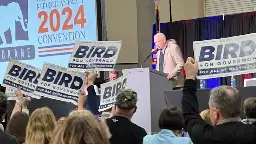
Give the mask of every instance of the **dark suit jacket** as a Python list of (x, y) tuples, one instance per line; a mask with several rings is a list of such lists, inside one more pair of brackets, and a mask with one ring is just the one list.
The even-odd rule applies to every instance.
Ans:
[(182, 103), (182, 107), (183, 113), (185, 120), (185, 125), (193, 142), (193, 143), (198, 144), (256, 144), (256, 132), (255, 127), (254, 125), (250, 125), (244, 124), (241, 122), (230, 122), (222, 124), (215, 126), (214, 127), (205, 123), (201, 118), (199, 114), (198, 102), (196, 94), (196, 88), (197, 84), (196, 81), (192, 80), (186, 80), (184, 85)]
[(1, 130), (0, 131), (0, 144), (18, 144), (18, 140), (13, 136), (10, 135), (6, 133)]

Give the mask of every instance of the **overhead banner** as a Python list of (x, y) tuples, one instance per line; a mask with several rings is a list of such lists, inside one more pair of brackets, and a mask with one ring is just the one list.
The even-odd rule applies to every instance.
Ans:
[(231, 37), (227, 38), (217, 39), (202, 41), (197, 41), (193, 42), (194, 55), (195, 59), (199, 62), (199, 66), (198, 79), (204, 79), (220, 77), (224, 77), (238, 75), (252, 73), (256, 73), (256, 34), (254, 33), (252, 34), (244, 35)]
[(57, 100), (68, 102), (70, 102), (76, 105), (79, 94), (79, 91), (84, 89), (84, 74), (79, 72), (70, 71), (66, 68), (51, 64), (45, 63), (43, 67), (39, 81), (35, 91), (34, 94)]
[(19, 88), (22, 90), (23, 94), (36, 98), (38, 98), (39, 97), (33, 94), (33, 93), (36, 88), (40, 74), (41, 70), (37, 68), (27, 64), (13, 60), (10, 60), (8, 65), (6, 71), (3, 82), (2, 86), (7, 87), (9, 87), (9, 90), (14, 89), (12, 90), (17, 90), (15, 89)]
[(84, 42), (76, 41), (75, 46), (71, 56), (70, 61), (68, 65), (68, 68), (77, 70), (82, 71), (86, 71), (91, 69), (95, 69), (99, 71), (110, 71), (114, 69), (121, 47), (121, 41), (104, 41), (88, 42)]
[(99, 111), (103, 111), (108, 109), (112, 107), (114, 104), (116, 100), (116, 97), (120, 90), (123, 90), (127, 88), (126, 83), (127, 85), (127, 75), (123, 76), (118, 78), (118, 79), (102, 84), (101, 85), (101, 97), (100, 102)]

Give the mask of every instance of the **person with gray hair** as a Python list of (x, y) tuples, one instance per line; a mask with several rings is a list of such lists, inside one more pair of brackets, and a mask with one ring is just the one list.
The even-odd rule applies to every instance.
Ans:
[(208, 124), (200, 117), (199, 112), (199, 106), (196, 93), (197, 91), (197, 84), (196, 77), (198, 70), (198, 63), (192, 58), (190, 56), (184, 66), (186, 74), (186, 79), (184, 85), (183, 91), (182, 106), (183, 115), (185, 120), (185, 126), (194, 144), (200, 144), (255, 144), (256, 142), (256, 127), (252, 125), (247, 125), (243, 124), (240, 120), (241, 104), (241, 98), (237, 89), (229, 86), (221, 86), (216, 88), (211, 91), (209, 101), (210, 117), (212, 125)]
[(244, 107), (244, 113), (246, 118), (241, 121), (245, 124), (251, 124), (256, 125), (256, 97), (250, 97), (248, 98), (244, 101), (243, 109)]
[(218, 125), (222, 123), (229, 122), (237, 122), (241, 120), (240, 118), (241, 108), (241, 97), (240, 97), (237, 89), (230, 86), (222, 86), (215, 88), (211, 91), (209, 101), (210, 113), (214, 114), (211, 117), (210, 116), (212, 125)]

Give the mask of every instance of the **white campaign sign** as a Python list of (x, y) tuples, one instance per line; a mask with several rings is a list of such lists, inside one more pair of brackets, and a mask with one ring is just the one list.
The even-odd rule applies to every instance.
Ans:
[(62, 101), (69, 102), (70, 102), (76, 105), (79, 94), (79, 91), (84, 89), (84, 74), (79, 72), (70, 71), (63, 67), (58, 66), (51, 64), (45, 63), (42, 70), (41, 76), (39, 80), (38, 84), (34, 93), (37, 95), (40, 95), (49, 98)]
[(199, 66), (198, 79), (206, 79), (211, 78), (231, 76), (252, 73), (256, 73), (256, 34), (254, 33), (250, 34), (226, 38), (209, 40), (203, 41), (197, 41), (193, 42), (194, 54), (195, 59), (199, 62)]
[(126, 84), (127, 82), (127, 75), (122, 76), (117, 79), (103, 84), (101, 84), (101, 95), (100, 102), (99, 111), (103, 111), (108, 109), (112, 107), (114, 104), (116, 100), (116, 97), (120, 90), (123, 90), (127, 88)]
[(110, 71), (114, 69), (121, 47), (121, 41), (104, 41), (88, 42), (84, 42), (76, 41), (75, 46), (71, 56), (70, 61), (68, 65), (68, 68), (73, 69), (80, 71), (82, 70), (83, 72), (91, 69), (95, 69), (99, 71)]
[(34, 98), (40, 98), (40, 97), (33, 94), (34, 91), (37, 85), (41, 70), (37, 68), (27, 64), (13, 60), (10, 60), (7, 67), (3, 82), (2, 86), (6, 87), (8, 89), (6, 90), (12, 91), (12, 92), (16, 90), (20, 87), (21, 91), (22, 89), (23, 94), (30, 96)]
[(6, 97), (7, 95), (7, 100), (16, 100), (17, 98), (15, 94), (15, 92), (18, 90), (10, 87), (6, 87), (5, 91)]

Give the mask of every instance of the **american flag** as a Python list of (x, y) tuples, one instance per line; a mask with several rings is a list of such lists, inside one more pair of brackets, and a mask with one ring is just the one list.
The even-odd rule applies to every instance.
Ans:
[(155, 11), (156, 25), (156, 31), (159, 32), (160, 32), (160, 18), (159, 13), (158, 0), (154, 0), (155, 4)]

